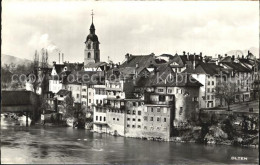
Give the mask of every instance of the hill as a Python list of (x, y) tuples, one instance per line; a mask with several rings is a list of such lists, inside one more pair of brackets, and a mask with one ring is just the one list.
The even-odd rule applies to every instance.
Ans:
[(33, 61), (26, 59), (13, 56), (4, 54), (1, 54), (1, 64), (2, 66), (6, 64), (8, 65), (12, 63), (14, 63), (16, 65), (26, 65), (32, 63)]

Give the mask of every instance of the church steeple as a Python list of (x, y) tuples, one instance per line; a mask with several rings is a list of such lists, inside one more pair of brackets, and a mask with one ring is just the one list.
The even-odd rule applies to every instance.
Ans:
[(91, 15), (92, 16), (92, 20), (90, 28), (90, 33), (87, 37), (85, 42), (84, 59), (84, 64), (86, 68), (89, 63), (95, 63), (100, 62), (100, 57), (99, 42), (98, 37), (95, 33), (95, 27), (93, 21), (93, 9)]
[(95, 34), (95, 27), (93, 23), (93, 14), (94, 16), (93, 11), (92, 9), (92, 15), (91, 13), (92, 17), (92, 23), (90, 27), (90, 34)]

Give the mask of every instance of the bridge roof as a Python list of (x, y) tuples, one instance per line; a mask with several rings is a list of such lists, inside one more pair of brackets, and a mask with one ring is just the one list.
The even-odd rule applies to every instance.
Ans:
[(31, 94), (34, 92), (28, 91), (2, 91), (1, 101), (1, 105), (4, 106), (9, 106), (26, 105), (32, 105), (31, 98)]

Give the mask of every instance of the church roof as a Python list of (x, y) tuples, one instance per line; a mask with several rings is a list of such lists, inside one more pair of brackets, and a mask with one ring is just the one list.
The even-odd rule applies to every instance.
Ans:
[(93, 42), (98, 42), (98, 38), (96, 34), (89, 34), (86, 39), (85, 43), (89, 40), (91, 40)]

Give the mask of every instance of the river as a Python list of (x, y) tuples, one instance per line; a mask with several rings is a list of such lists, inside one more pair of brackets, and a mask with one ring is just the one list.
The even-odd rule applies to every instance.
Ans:
[[(93, 133), (87, 130), (82, 130), (70, 128), (58, 127), (49, 127), (33, 126), (29, 127), (1, 125), (1, 163), (21, 163), (25, 164), (48, 163), (71, 163), (75, 164), (84, 163), (99, 164), (103, 163), (134, 164), (138, 163), (145, 164), (199, 164), (212, 163), (216, 164), (225, 163), (230, 163), (237, 164), (241, 163), (246, 164), (258, 164), (258, 149), (219, 145), (204, 145), (192, 143), (157, 142), (131, 138), (117, 137), (104, 134)], [(232, 155), (234, 157), (246, 157), (248, 160), (231, 160)]]

